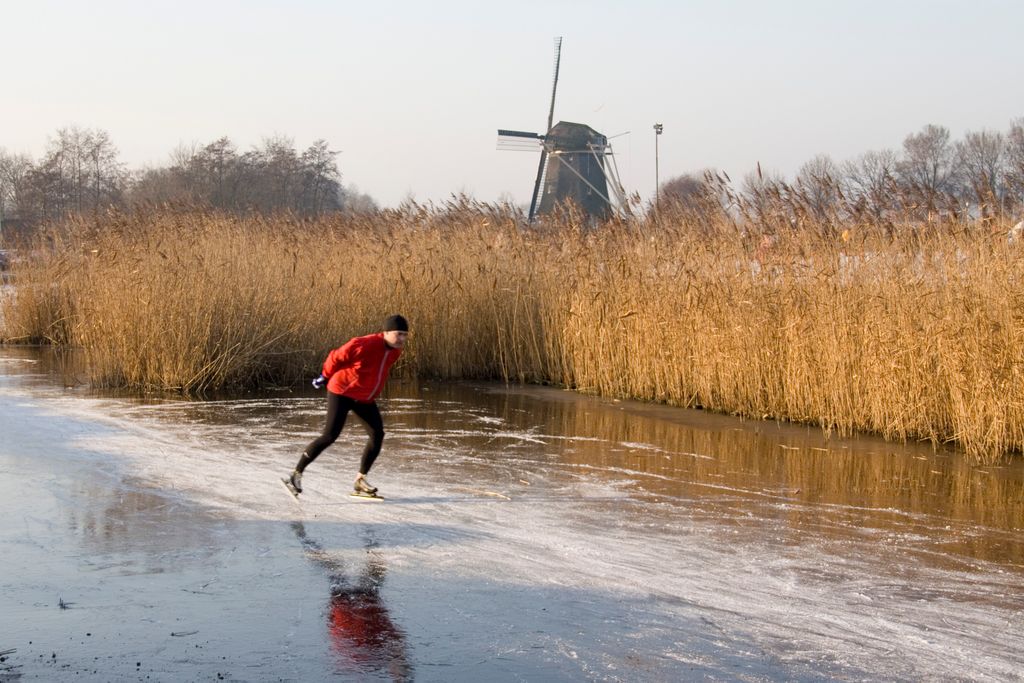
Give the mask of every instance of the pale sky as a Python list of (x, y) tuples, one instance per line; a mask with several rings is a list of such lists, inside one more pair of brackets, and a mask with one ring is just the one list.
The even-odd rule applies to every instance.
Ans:
[(955, 139), (972, 130), (1006, 131), (1024, 112), (1024, 2), (1017, 0), (732, 0), (535, 1), (434, 0), (363, 2), (316, 0), (91, 0), (0, 0), (0, 149), (39, 158), (59, 127), (105, 129), (129, 167), (166, 166), (175, 147), (229, 137), (242, 152), (276, 134), (290, 137), (300, 151), (321, 137), (339, 154), (344, 184), (354, 184), (387, 207), (408, 198), (438, 202), (462, 191), (488, 202), (508, 195), (520, 204), (529, 202), (538, 155), (495, 149), (497, 128), (544, 132), (549, 104), (555, 36), (564, 37), (555, 119), (585, 123), (611, 137), (624, 187), (648, 200), (655, 189), (654, 122), (665, 125), (659, 143), (660, 180), (710, 166), (724, 170), (737, 182), (757, 165), (792, 177), (803, 163), (820, 153), (840, 162), (870, 150), (900, 147), (904, 137), (930, 123), (947, 126)]

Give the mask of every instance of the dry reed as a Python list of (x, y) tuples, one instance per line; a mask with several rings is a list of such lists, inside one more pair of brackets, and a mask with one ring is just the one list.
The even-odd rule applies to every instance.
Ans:
[(866, 429), (889, 438), (956, 442), (982, 462), (1024, 448), (1024, 318), (1024, 280), (1018, 248), (996, 233), (961, 224), (874, 227), (860, 223), (764, 233), (737, 227), (730, 219), (668, 211), (640, 223), (612, 223), (593, 230), (570, 211), (528, 230), (514, 213), (459, 200), (440, 208), (411, 206), (370, 216), (302, 221), (291, 217), (243, 218), (208, 213), (160, 211), (64, 225), (14, 267), (15, 294), (3, 300), (4, 339), (82, 346), (97, 385), (201, 391), (222, 387), (296, 382), (316, 370), (325, 352), (351, 336), (374, 331), (388, 312), (403, 312), (413, 323), (413, 342), (396, 372), (408, 375), (550, 383), (607, 396), (638, 398), (749, 416), (816, 423), (842, 434)]

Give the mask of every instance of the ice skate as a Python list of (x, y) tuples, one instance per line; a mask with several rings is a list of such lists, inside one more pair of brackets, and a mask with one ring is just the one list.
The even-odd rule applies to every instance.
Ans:
[(282, 483), (289, 492), (297, 499), (302, 490), (301, 482), (302, 474), (296, 470), (292, 472), (290, 476), (282, 479)]
[(354, 487), (355, 492), (366, 495), (373, 495), (377, 493), (378, 489), (370, 484), (364, 477), (360, 477), (355, 480)]
[(383, 500), (383, 498), (376, 493), (378, 489), (367, 482), (364, 477), (356, 478), (354, 485), (354, 489), (350, 496), (356, 498), (367, 500)]

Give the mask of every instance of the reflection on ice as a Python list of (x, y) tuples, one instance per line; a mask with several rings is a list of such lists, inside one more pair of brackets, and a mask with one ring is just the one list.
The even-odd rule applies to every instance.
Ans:
[(324, 570), (330, 583), (330, 596), (327, 608), (327, 622), (332, 646), (341, 660), (341, 672), (352, 671), (363, 676), (372, 676), (383, 673), (395, 681), (412, 680), (413, 669), (408, 656), (405, 633), (394, 624), (381, 596), (386, 570), (383, 560), (374, 550), (378, 544), (372, 537), (372, 531), (366, 530), (364, 558), (359, 568), (349, 568), (339, 555), (333, 555), (307, 534), (304, 523), (296, 520), (291, 526), (302, 545), (308, 558)]

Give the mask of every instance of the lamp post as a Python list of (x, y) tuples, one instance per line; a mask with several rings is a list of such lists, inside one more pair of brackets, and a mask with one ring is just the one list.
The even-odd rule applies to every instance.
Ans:
[(655, 169), (656, 173), (655, 202), (655, 210), (657, 211), (659, 207), (660, 184), (659, 183), (659, 169), (658, 146), (658, 139), (663, 131), (663, 124), (659, 123), (655, 123), (653, 127), (655, 132)]

